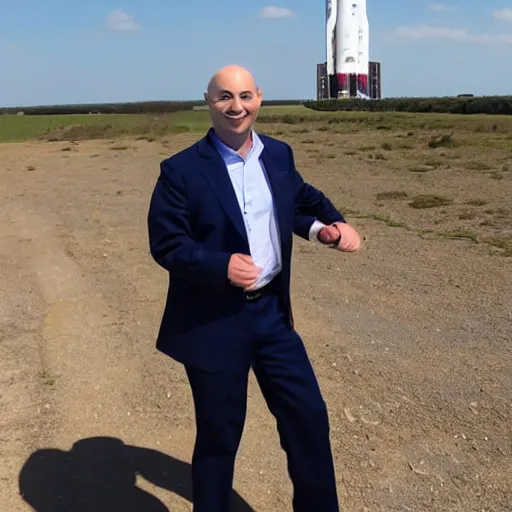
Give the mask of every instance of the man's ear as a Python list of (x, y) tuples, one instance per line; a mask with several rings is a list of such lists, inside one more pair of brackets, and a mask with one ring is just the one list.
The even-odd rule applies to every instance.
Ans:
[(258, 87), (256, 90), (257, 95), (259, 100), (262, 101), (263, 97), (263, 93), (261, 89), (261, 88)]
[(210, 100), (208, 95), (205, 91), (204, 95), (204, 99), (209, 105), (210, 101)]

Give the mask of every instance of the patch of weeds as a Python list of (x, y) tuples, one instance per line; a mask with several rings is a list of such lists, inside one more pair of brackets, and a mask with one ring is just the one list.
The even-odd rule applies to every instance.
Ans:
[(375, 195), (376, 199), (379, 200), (384, 200), (388, 199), (389, 200), (402, 199), (407, 197), (407, 193), (403, 191), (390, 191), (386, 192), (380, 192)]
[(65, 147), (60, 150), (63, 152), (67, 152), (72, 150), (72, 148), (70, 147)]
[(433, 159), (428, 159), (424, 162), (426, 166), (430, 166), (436, 168), (436, 169), (441, 167), (443, 164), (443, 162), (439, 160)]
[(311, 131), (307, 128), (301, 128), (293, 130), (292, 131), (291, 129), (292, 133), (301, 134), (309, 133)]
[(152, 136), (140, 136), (135, 139), (135, 140), (139, 141), (140, 140), (145, 140), (149, 142), (153, 142), (157, 140), (156, 137)]
[(464, 239), (469, 240), (475, 243), (478, 243), (478, 237), (476, 233), (470, 231), (466, 231), (462, 230), (464, 231), (458, 231), (443, 233), (440, 235), (446, 238), (455, 239)]
[(174, 125), (170, 127), (168, 131), (169, 131), (174, 134), (185, 133), (187, 133), (191, 131), (191, 127), (186, 125)]
[(381, 149), (386, 150), (384, 151), (389, 151), (393, 149), (392, 145), (391, 144), (387, 142), (383, 142), (381, 145)]
[(357, 215), (356, 217), (360, 219), (370, 219), (382, 222), (384, 222), (387, 226), (397, 228), (404, 228), (408, 230), (410, 229), (406, 224), (401, 222), (397, 222), (393, 220), (389, 217), (377, 214), (370, 214), (366, 215)]
[(325, 158), (330, 159), (335, 159), (336, 157), (336, 155), (332, 153), (324, 154)]
[(298, 124), (304, 122), (304, 118), (301, 116), (297, 116), (286, 114), (281, 116), (277, 116), (277, 118), (275, 122), (281, 122), (284, 124)]
[(344, 215), (358, 215), (359, 213), (359, 211), (349, 207), (339, 206), (337, 206), (337, 210), (343, 214)]
[(321, 126), (316, 129), (321, 132), (325, 132), (329, 131), (329, 127), (327, 126)]
[(476, 216), (474, 212), (464, 212), (459, 215), (459, 219), (462, 220), (471, 220), (475, 218)]
[(494, 132), (501, 131), (500, 127), (498, 124), (494, 123), (492, 125), (486, 126), (481, 125), (476, 127), (472, 130), (476, 133), (490, 132)]
[(36, 170), (36, 168), (34, 166), (30, 165), (31, 166), (27, 166), (26, 169), (26, 170), (31, 172)]
[(376, 130), (383, 131), (387, 131), (392, 129), (392, 127), (387, 125), (378, 125), (376, 128)]
[(359, 151), (364, 151), (364, 152), (376, 150), (376, 146), (370, 145), (366, 145), (368, 146), (363, 146), (359, 148)]
[(471, 161), (465, 164), (465, 168), (468, 170), (472, 170), (479, 171), (489, 170), (493, 169), (493, 167), (486, 163), (479, 161)]
[(369, 155), (369, 158), (372, 158), (376, 160), (388, 160), (388, 159), (384, 154), (379, 152), (380, 153), (376, 153), (373, 155)]
[(96, 158), (100, 156), (100, 154), (94, 154), (90, 155), (90, 158)]
[(406, 150), (410, 150), (414, 149), (414, 145), (409, 143), (401, 143), (397, 145), (398, 150), (399, 149)]
[(70, 125), (58, 128), (53, 131), (44, 134), (39, 138), (48, 142), (65, 141), (72, 141), (105, 138), (114, 134), (115, 130), (111, 124), (92, 124), (90, 125)]
[(502, 249), (504, 251), (503, 255), (507, 257), (512, 257), (512, 236), (495, 236), (487, 239), (485, 241), (492, 246)]
[(413, 199), (409, 204), (410, 207), (417, 209), (422, 209), (431, 208), (449, 205), (452, 203), (452, 200), (441, 196), (430, 194), (426, 194), (422, 195), (419, 195), (413, 198)]
[(411, 173), (412, 172), (419, 173), (423, 173), (432, 171), (436, 169), (437, 168), (429, 165), (415, 165), (409, 169)]
[(315, 140), (311, 139), (306, 139), (301, 141), (302, 144), (315, 144), (316, 142)]
[(357, 154), (357, 152), (352, 150), (347, 150), (349, 151), (345, 151), (344, 154), (348, 156), (352, 156)]
[(506, 218), (508, 217), (510, 213), (509, 210), (508, 210), (504, 208), (498, 208), (497, 210), (496, 208), (495, 215), (496, 217), (501, 219)]
[(433, 149), (441, 147), (452, 147), (455, 145), (452, 134), (443, 134), (441, 135), (435, 135), (430, 138), (427, 144), (429, 148), (433, 148)]
[(117, 145), (116, 146), (112, 146), (108, 149), (113, 150), (125, 150), (129, 149), (129, 146)]
[(44, 384), (48, 386), (53, 386), (56, 382), (56, 378), (49, 373), (49, 372), (45, 370), (41, 374), (41, 378)]
[(495, 172), (490, 175), (491, 179), (498, 180), (503, 180), (503, 175), (498, 172)]
[(495, 209), (489, 209), (484, 211), (484, 213), (495, 216), (498, 219), (503, 219), (508, 217), (509, 216), (509, 212), (507, 209), (503, 208), (499, 208)]
[(480, 199), (470, 199), (465, 202), (466, 205), (477, 206), (482, 206), (488, 203), (484, 200)]

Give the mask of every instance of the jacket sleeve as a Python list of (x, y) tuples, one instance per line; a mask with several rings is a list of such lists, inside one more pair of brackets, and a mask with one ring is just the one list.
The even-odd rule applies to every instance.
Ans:
[(186, 185), (183, 179), (168, 160), (161, 162), (160, 173), (151, 198), (148, 215), (148, 229), (150, 252), (155, 261), (166, 270), (170, 272), (172, 276), (202, 284), (217, 287), (226, 285), (228, 281), (227, 275), (230, 253), (209, 250), (194, 240), (189, 221)]
[(293, 152), (288, 145), (289, 158), (291, 163), (291, 169), (293, 174), (293, 178), (295, 195), (295, 227), (294, 232), (300, 236), (307, 239), (309, 235), (305, 231), (306, 226), (309, 234), (309, 230), (315, 219), (327, 225), (337, 222), (345, 222), (343, 215), (338, 211), (330, 200), (326, 197), (324, 193), (310, 184), (305, 182), (295, 166)]
[(316, 220), (316, 217), (309, 215), (303, 215), (296, 212), (295, 215), (293, 231), (296, 235), (301, 237), (309, 241), (310, 239), (310, 232), (311, 228)]

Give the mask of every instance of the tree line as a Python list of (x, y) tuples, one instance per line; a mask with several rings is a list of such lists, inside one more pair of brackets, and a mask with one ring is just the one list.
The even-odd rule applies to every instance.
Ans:
[[(54, 105), (44, 106), (14, 107), (4, 108), (0, 109), (0, 113), (8, 115), (15, 115), (21, 112), (25, 115), (49, 115), (82, 114), (161, 114), (192, 110), (198, 107), (206, 107), (207, 103), (203, 100), (195, 101), (157, 101), (114, 103), (90, 104)], [(301, 104), (304, 100), (267, 100), (263, 102), (263, 106), (276, 106), (297, 105)]]
[(386, 98), (375, 100), (369, 100), (353, 98), (311, 101), (304, 101), (304, 106), (316, 111), (362, 111), (375, 112), (394, 111), (398, 112), (431, 113), (472, 114), (492, 114), (497, 115), (512, 114), (512, 96), (495, 96), (473, 97), (463, 96), (461, 97), (437, 97), (417, 98), (413, 97), (395, 98)]

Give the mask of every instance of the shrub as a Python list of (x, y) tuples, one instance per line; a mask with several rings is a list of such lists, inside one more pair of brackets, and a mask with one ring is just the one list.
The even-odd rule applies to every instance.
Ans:
[(331, 99), (316, 101), (304, 101), (304, 106), (316, 111), (362, 111), (383, 112), (387, 111), (408, 112), (429, 112), (463, 114), (492, 114), (497, 115), (512, 114), (512, 96), (486, 96), (482, 97), (442, 97), (420, 98), (387, 98), (376, 100), (366, 100), (357, 98)]

